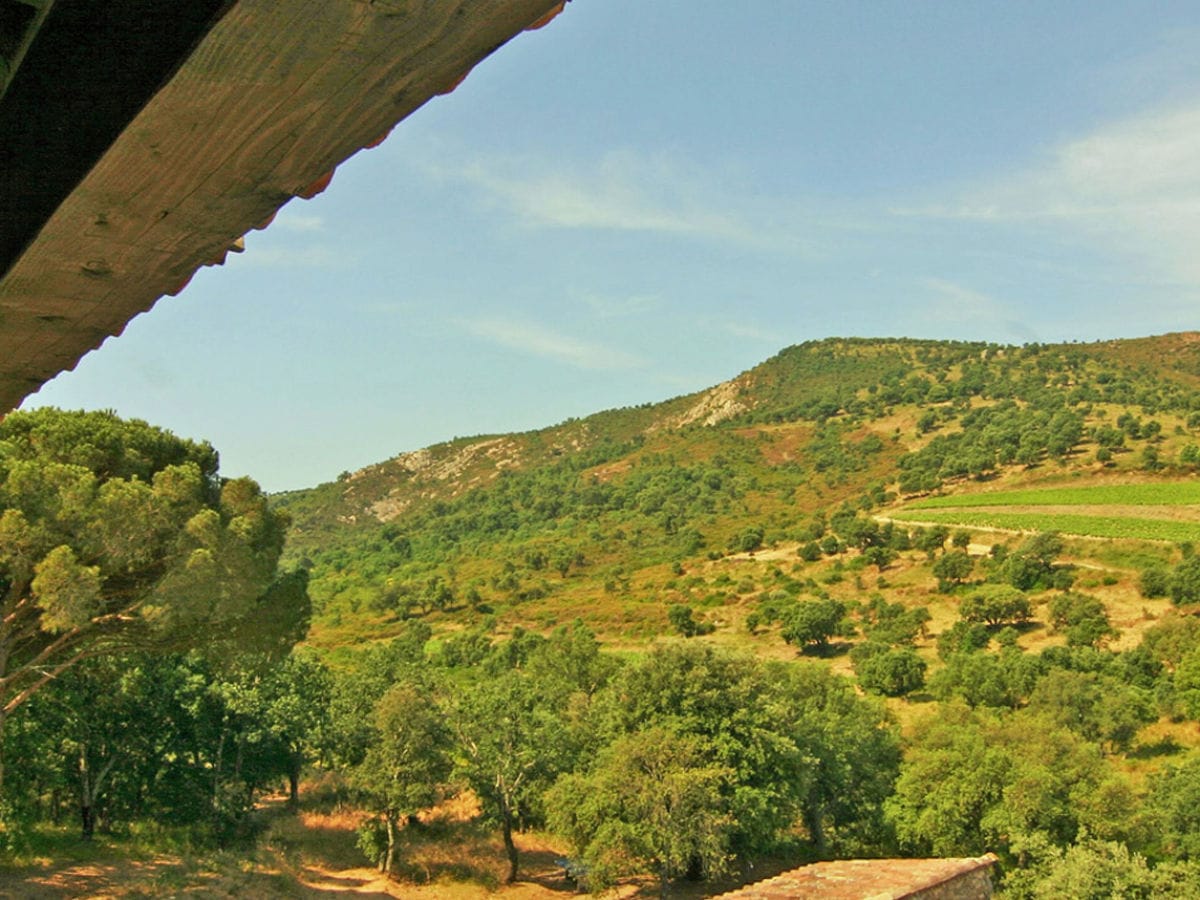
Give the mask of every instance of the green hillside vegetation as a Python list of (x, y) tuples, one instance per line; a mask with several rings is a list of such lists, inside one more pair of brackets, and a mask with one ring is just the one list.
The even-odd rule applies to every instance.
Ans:
[[(380, 463), (316, 488), (271, 497), (272, 514), (291, 518), (281, 565), (306, 573), (313, 625), (287, 664), (250, 654), (129, 655), (116, 667), (90, 663), (43, 691), (4, 726), (11, 776), (5, 780), (5, 835), (35, 837), (73, 810), (72, 784), (107, 766), (97, 802), (107, 822), (193, 822), (195, 841), (244, 838), (256, 797), (280, 781), (296, 789), (301, 769), (334, 778), (342, 802), (353, 809), (360, 858), (406, 882), (476, 877), (448, 865), (432, 874), (413, 860), (434, 840), (452, 845), (490, 835), (503, 868), (493, 886), (525, 872), (527, 836), (544, 835), (588, 888), (633, 881), (652, 894), (683, 879), (737, 879), (768, 857), (792, 865), (829, 856), (1000, 854), (1007, 897), (1112, 897), (1114, 883), (1141, 897), (1196, 896), (1200, 736), (1200, 519), (1190, 508), (1200, 501), (1200, 341), (1170, 336), (1137, 342), (1020, 346), (906, 340), (829, 340), (792, 347), (722, 386), (659, 404), (603, 413), (529, 433), (458, 439)], [(470, 822), (427, 827), (434, 810), (465, 803)], [(82, 717), (78, 697), (101, 694), (107, 704)], [(81, 773), (79, 747), (98, 754)]]
[[(668, 634), (776, 661), (810, 657), (889, 701), (901, 725), (955, 702), (1027, 715), (1038, 683), (1056, 670), (1097, 673), (1125, 685), (1124, 654), (1135, 654), (1175, 604), (1143, 583), (1163, 573), (1169, 586), (1200, 526), (1185, 507), (1198, 501), (1200, 413), (1195, 344), (1169, 338), (1171, 367), (1153, 367), (1141, 343), (1124, 356), (1122, 344), (1008, 347), (917, 341), (834, 340), (795, 346), (717, 389), (654, 407), (614, 411), (530, 434), (456, 441), (430, 451), (439, 462), (462, 457), (462, 477), (431, 476), (401, 458), (317, 489), (337, 502), (309, 506), (315, 494), (278, 498), (297, 520), (292, 559), (309, 567), (317, 612), (312, 638), (337, 666), (354, 667), (353, 645), (385, 640), (415, 619), (430, 625), (430, 659), (457, 659), (464, 648), (503, 643), (511, 633), (580, 620), (613, 650), (639, 651)], [(1158, 713), (1119, 693), (1134, 719), (1101, 750), (1106, 765), (1135, 784), (1173, 758), (1187, 758), (1194, 741), (1158, 688)], [(1100, 537), (1101, 542), (1060, 541), (1050, 558), (1032, 560), (1015, 531)], [(1129, 757), (1140, 729), (1170, 733), (1157, 744), (1171, 752)], [(898, 831), (899, 849), (951, 852), (949, 846)], [(977, 834), (952, 852), (1006, 846)], [(1009, 608), (986, 592), (990, 585), (1009, 585)], [(317, 531), (337, 533), (337, 544), (310, 541)], [(1057, 597), (1086, 597), (1067, 610)]]
[[(490, 617), (499, 626), (560, 623), (581, 615), (605, 638), (640, 643), (667, 629), (666, 612), (672, 603), (711, 608), (735, 605), (764, 585), (734, 591), (744, 579), (726, 573), (729, 553), (823, 540), (838, 510), (933, 522), (937, 516), (909, 514), (930, 504), (954, 503), (965, 493), (994, 498), (1000, 485), (1057, 481), (1058, 489), (1147, 493), (1088, 497), (1093, 505), (1143, 505), (1159, 495), (1175, 506), (1193, 495), (1196, 488), (1172, 489), (1197, 467), (1199, 415), (1194, 387), (1141, 366), (1124, 366), (1110, 345), (1019, 348), (917, 341), (836, 340), (795, 346), (717, 389), (653, 407), (615, 411), (532, 433), (457, 441), (375, 466), (308, 493), (282, 495), (275, 502), (295, 518), (288, 559), (309, 567), (317, 613), (313, 640), (328, 647), (386, 635), (410, 613), (441, 615), (448, 626)], [(1003, 523), (955, 513), (945, 520), (964, 525), (1178, 541), (1194, 539), (1187, 520), (1126, 513), (1123, 523), (1063, 521), (1063, 509), (1050, 518)], [(895, 509), (895, 500), (935, 490), (948, 494)], [(1108, 483), (1131, 475), (1171, 481), (1137, 486)], [(1058, 505), (1081, 503), (1064, 493)]]

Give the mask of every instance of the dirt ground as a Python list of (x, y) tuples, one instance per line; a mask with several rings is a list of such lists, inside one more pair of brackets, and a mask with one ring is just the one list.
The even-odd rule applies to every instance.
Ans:
[[(564, 853), (540, 834), (516, 834), (521, 866), (520, 879), (513, 885), (503, 885), (506, 864), (500, 837), (473, 820), (470, 802), (452, 802), (432, 815), (404, 841), (398, 871), (389, 879), (366, 865), (354, 842), (360, 813), (325, 804), (292, 812), (280, 797), (266, 799), (259, 811), (264, 829), (255, 849), (243, 852), (213, 852), (193, 858), (163, 854), (138, 859), (118, 843), (66, 846), (55, 860), (43, 859), (18, 867), (0, 867), (0, 897), (4, 900), (95, 900), (176, 897), (322, 900), (350, 896), (412, 900), (564, 900), (577, 894), (555, 863)], [(790, 865), (762, 866), (748, 877), (707, 884), (674, 885), (670, 895), (681, 900), (698, 900), (777, 873)], [(643, 879), (629, 881), (602, 895), (608, 900), (658, 897), (658, 883)]]
[(192, 859), (163, 854), (144, 859), (130, 858), (117, 843), (70, 847), (56, 860), (43, 859), (19, 868), (0, 869), (0, 898), (48, 900), (155, 897), (238, 898), (324, 898), (351, 894), (365, 897), (462, 900), (495, 896), (518, 900), (549, 900), (573, 892), (553, 862), (561, 855), (533, 835), (519, 835), (523, 880), (511, 886), (502, 886), (503, 856), (498, 839), (493, 844), (478, 827), (472, 827), (457, 808), (431, 826), (427, 838), (410, 841), (402, 854), (402, 872), (390, 880), (368, 865), (355, 846), (355, 831), (361, 815), (352, 811), (307, 809), (292, 813), (279, 798), (267, 798), (258, 811), (264, 828), (257, 847), (244, 853), (212, 852)]

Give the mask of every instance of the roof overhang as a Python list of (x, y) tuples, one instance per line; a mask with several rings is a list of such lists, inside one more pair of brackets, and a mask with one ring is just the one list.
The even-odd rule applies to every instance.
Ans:
[(0, 413), (9, 410), (166, 295), (178, 293), (199, 267), (221, 262), (247, 231), (265, 225), (292, 197), (311, 197), (327, 185), (336, 166), (359, 150), (382, 141), (393, 126), (434, 96), (451, 91), (477, 63), (519, 32), (543, 24), (563, 8), (563, 0), (241, 0), (127, 0), (114, 4), (81, 0), (0, 0), (33, 9), (38, 16), (23, 19), (21, 65), (0, 101)]

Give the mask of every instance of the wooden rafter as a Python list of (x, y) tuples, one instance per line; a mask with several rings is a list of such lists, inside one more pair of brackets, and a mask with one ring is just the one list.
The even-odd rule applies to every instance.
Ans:
[(240, 0), (227, 11), (58, 208), (0, 280), (0, 410), (10, 409), (60, 371), (72, 369), (79, 359), (164, 295), (178, 291), (200, 266), (219, 262), (245, 232), (265, 222), (288, 200), (321, 189), (336, 166), (358, 150), (373, 143), (430, 98), (453, 88), (477, 63), (522, 30), (540, 25), (562, 8), (561, 0)]

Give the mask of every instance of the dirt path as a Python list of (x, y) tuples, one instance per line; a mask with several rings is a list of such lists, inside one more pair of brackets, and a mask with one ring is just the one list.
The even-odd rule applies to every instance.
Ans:
[(121, 859), (99, 862), (44, 864), (16, 869), (0, 870), (0, 898), (27, 898), (31, 900), (58, 900), (62, 898), (105, 897), (123, 896), (120, 886), (136, 882), (156, 882), (161, 873), (179, 870), (182, 865), (180, 860), (168, 857), (162, 857), (147, 861)]
[[(518, 835), (522, 879), (514, 885), (503, 885), (504, 853), (499, 837), (473, 823), (470, 811), (453, 807), (408, 838), (402, 853), (401, 870), (393, 880), (366, 866), (355, 844), (360, 814), (339, 809), (290, 811), (281, 797), (270, 797), (257, 810), (264, 829), (256, 847), (245, 851), (213, 851), (190, 858), (162, 853), (141, 858), (128, 842), (99, 835), (91, 844), (63, 838), (52, 859), (41, 859), (19, 867), (0, 867), (0, 900), (59, 900), (162, 897), (333, 900), (338, 897), (419, 900), (481, 900), (495, 896), (506, 900), (563, 900), (574, 893), (554, 861), (563, 854), (536, 834)], [(632, 884), (611, 894), (615, 899), (638, 896), (641, 885)]]
[[(245, 851), (215, 851), (191, 858), (165, 854), (136, 858), (129, 844), (99, 836), (90, 844), (64, 840), (56, 860), (40, 860), (21, 867), (0, 867), (0, 900), (123, 900), (159, 897), (328, 900), (359, 898), (418, 900), (567, 900), (578, 895), (555, 863), (563, 851), (538, 834), (515, 835), (521, 854), (521, 881), (504, 886), (505, 858), (499, 835), (481, 827), (466, 807), (444, 809), (405, 839), (399, 872), (391, 880), (362, 865), (363, 856), (355, 847), (355, 832), (361, 814), (336, 808), (289, 810), (280, 798), (269, 798), (260, 808), (264, 829), (256, 847)], [(604, 895), (607, 900), (640, 900), (658, 896), (657, 883), (648, 878), (630, 880)], [(678, 900), (698, 900), (739, 886), (744, 881), (735, 879), (718, 884), (675, 884), (670, 895)], [(761, 864), (754, 880), (776, 874), (790, 865)]]

